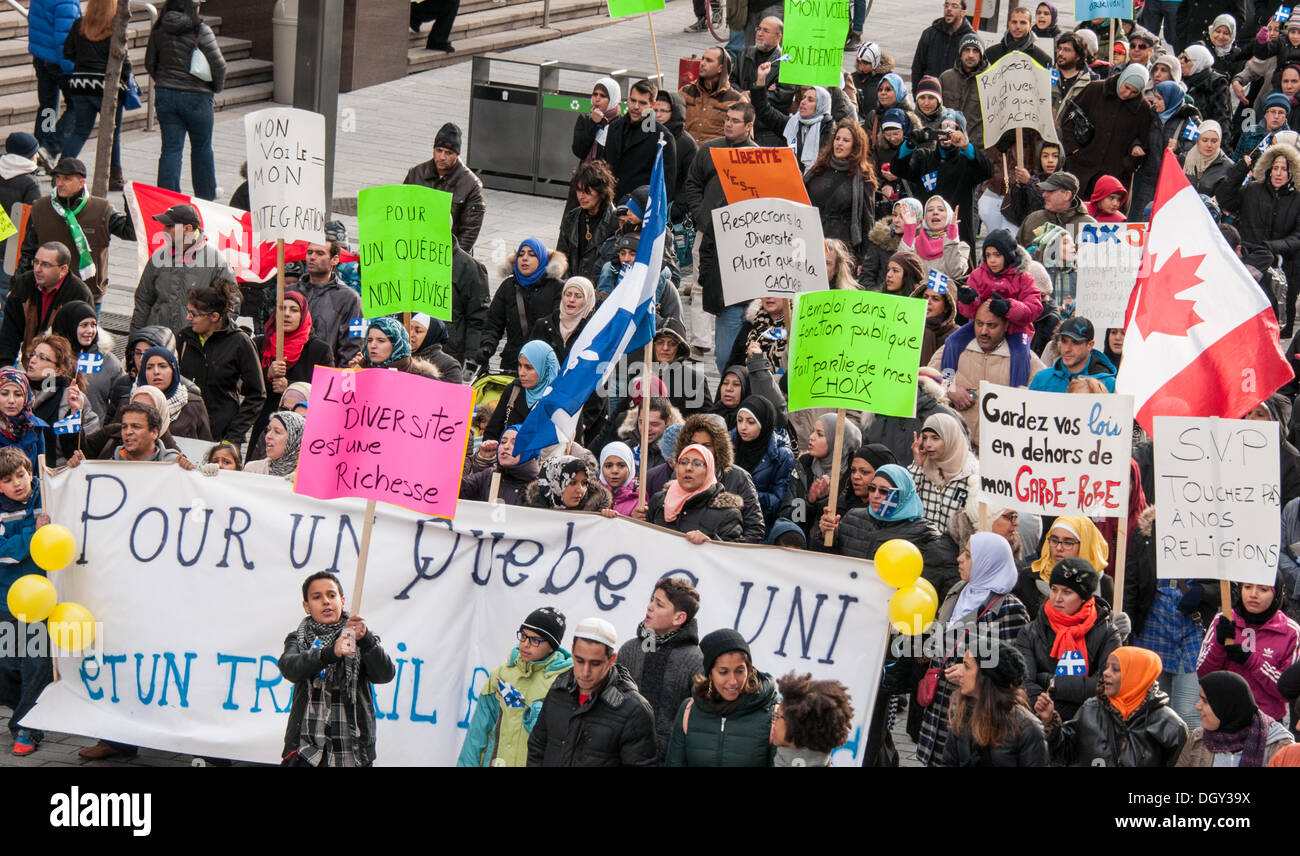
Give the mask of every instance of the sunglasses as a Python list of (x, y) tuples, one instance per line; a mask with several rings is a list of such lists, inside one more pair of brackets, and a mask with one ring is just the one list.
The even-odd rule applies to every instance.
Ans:
[(868, 495), (872, 495), (876, 494), (887, 495), (893, 488), (886, 486), (880, 486), (872, 484), (866, 487)]

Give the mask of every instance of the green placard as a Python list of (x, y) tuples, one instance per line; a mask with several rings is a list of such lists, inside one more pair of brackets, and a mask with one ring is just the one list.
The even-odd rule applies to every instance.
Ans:
[(445, 321), (451, 321), (451, 194), (418, 185), (391, 185), (364, 189), (358, 195), (358, 224), (363, 317), (371, 318), (403, 312), (423, 312)]
[(816, 407), (827, 407), (863, 410), (885, 415), (907, 417), (914, 415), (918, 368), (925, 321), (926, 300), (866, 291), (833, 290), (801, 293), (796, 300), (794, 329), (789, 352), (788, 397), (790, 411)]
[[(553, 109), (585, 114), (590, 113), (592, 107), (589, 94), (579, 95), (547, 94), (542, 96), (544, 109)], [(627, 113), (627, 105), (624, 103), (619, 105), (620, 113)]]
[(785, 27), (782, 42), (783, 50), (788, 59), (782, 59), (779, 72), (781, 83), (794, 85), (839, 86), (844, 58), (844, 46), (848, 31), (850, 17), (850, 0), (788, 0), (785, 4)]
[(608, 0), (610, 18), (624, 17), (647, 12), (663, 10), (665, 8), (664, 0)]

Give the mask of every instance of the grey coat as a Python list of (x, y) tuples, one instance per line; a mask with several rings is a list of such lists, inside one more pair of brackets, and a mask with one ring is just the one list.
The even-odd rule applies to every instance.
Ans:
[(703, 657), (698, 644), (698, 629), (696, 621), (693, 617), (660, 647), (653, 647), (651, 636), (642, 624), (638, 626), (636, 635), (623, 644), (618, 653), (618, 664), (625, 666), (641, 692), (653, 709), (655, 717), (655, 735), (658, 759), (661, 764), (666, 754), (674, 717), (679, 706), (691, 695), (694, 676), (703, 671)]
[(187, 249), (179, 260), (175, 259), (168, 246), (161, 247), (152, 254), (142, 273), (135, 292), (134, 307), (130, 328), (133, 332), (149, 325), (162, 325), (177, 333), (187, 325), (187, 295), (192, 288), (212, 285), (224, 277), (233, 282), (234, 276), (226, 262), (214, 246), (204, 240), (200, 245)]
[(336, 366), (346, 366), (360, 351), (364, 338), (352, 338), (349, 334), (349, 326), (351, 319), (362, 317), (361, 297), (335, 275), (329, 282), (319, 285), (313, 284), (306, 278), (300, 279), (295, 287), (307, 300), (312, 319), (314, 333), (331, 348)]

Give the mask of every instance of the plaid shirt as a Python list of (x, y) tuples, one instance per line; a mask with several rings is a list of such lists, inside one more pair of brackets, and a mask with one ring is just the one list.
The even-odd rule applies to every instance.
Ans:
[(942, 532), (947, 532), (949, 520), (954, 511), (964, 511), (968, 501), (969, 491), (978, 486), (978, 475), (974, 474), (953, 479), (944, 488), (940, 488), (928, 479), (921, 468), (913, 464), (907, 468), (914, 481), (918, 496), (923, 506), (925, 518), (936, 524)]
[(1164, 671), (1178, 674), (1196, 671), (1198, 656), (1205, 630), (1194, 618), (1180, 613), (1177, 607), (1183, 596), (1175, 580), (1164, 579), (1159, 581), (1150, 613), (1140, 633), (1135, 636), (1132, 644), (1154, 652), (1161, 658)]

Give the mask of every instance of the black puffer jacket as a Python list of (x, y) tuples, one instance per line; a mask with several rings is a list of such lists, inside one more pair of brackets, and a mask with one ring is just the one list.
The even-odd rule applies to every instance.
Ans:
[(844, 513), (837, 528), (831, 549), (824, 547), (820, 533), (809, 542), (812, 547), (820, 551), (829, 551), (850, 557), (872, 559), (881, 545), (890, 540), (901, 539), (908, 541), (920, 550), (923, 560), (922, 576), (935, 587), (940, 603), (946, 598), (948, 590), (960, 579), (957, 563), (958, 550), (952, 539), (932, 522), (924, 518), (892, 522), (878, 520), (870, 515), (866, 507), (859, 507)]
[[(1249, 166), (1244, 158), (1230, 169), (1217, 188), (1217, 199), (1224, 210), (1237, 215), (1237, 225), (1246, 251), (1245, 262), (1263, 270), (1273, 265), (1276, 255), (1284, 256), (1287, 278), (1297, 274), (1297, 259), (1300, 255), (1300, 193), (1296, 192), (1295, 177), (1300, 174), (1300, 152), (1291, 146), (1273, 145)], [(1279, 188), (1272, 187), (1267, 173), (1278, 156), (1286, 158), (1292, 180)], [(1248, 173), (1253, 174), (1252, 182), (1242, 188), (1242, 183)]]
[(1096, 599), (1097, 616), (1094, 625), (1085, 636), (1089, 674), (1085, 676), (1055, 675), (1058, 659), (1050, 655), (1056, 636), (1043, 610), (1039, 610), (1031, 622), (1021, 633), (1016, 642), (1016, 646), (1025, 658), (1028, 676), (1024, 686), (1032, 704), (1055, 677), (1054, 691), (1051, 697), (1063, 719), (1071, 719), (1085, 701), (1096, 694), (1100, 675), (1110, 655), (1121, 646), (1120, 635), (1110, 620), (1111, 608), (1104, 600)]
[(736, 542), (743, 541), (743, 502), (740, 496), (726, 491), (721, 484), (715, 482), (712, 486), (687, 500), (678, 516), (671, 523), (665, 519), (664, 510), (667, 489), (659, 491), (650, 500), (646, 518), (648, 522), (661, 527), (683, 533), (699, 530), (713, 540)]
[(657, 766), (654, 714), (648, 702), (640, 694), (626, 669), (620, 664), (615, 664), (600, 687), (580, 707), (578, 686), (572, 670), (567, 671), (555, 680), (544, 701), (542, 711), (529, 737), (527, 766), (578, 767)]
[(1017, 704), (1011, 711), (1015, 733), (1007, 735), (999, 745), (991, 748), (978, 745), (969, 730), (962, 733), (949, 732), (940, 766), (947, 767), (1045, 767), (1050, 765), (1050, 758), (1041, 721), (1029, 709)]
[(1125, 720), (1106, 698), (1096, 695), (1086, 700), (1073, 719), (1063, 722), (1056, 716), (1046, 730), (1047, 740), (1055, 763), (1063, 766), (1158, 767), (1174, 767), (1188, 738), (1187, 726), (1169, 705), (1167, 695), (1153, 684), (1142, 704)]
[(265, 402), (266, 388), (259, 358), (251, 339), (234, 325), (231, 318), (224, 327), (202, 341), (189, 325), (181, 330), (178, 337), (178, 357), (181, 373), (199, 386), (207, 409), (212, 439), (218, 441), (226, 440), (237, 445), (241, 444)]
[[(207, 24), (201, 21), (194, 0), (168, 0), (164, 12), (152, 30), (146, 51), (145, 66), (155, 86), (180, 91), (212, 94), (223, 91), (227, 67), (213, 32)], [(191, 56), (196, 46), (201, 50), (210, 65), (212, 79), (210, 83), (190, 74)]]
[(480, 335), (485, 323), (490, 300), (487, 275), (485, 266), (457, 245), (453, 250), (452, 273), (452, 322), (448, 324), (449, 340), (445, 347), (445, 351), (463, 363), (467, 355), (472, 356), (478, 353)]
[[(529, 287), (518, 287), (513, 271), (515, 256), (511, 255), (500, 269), (505, 278), (498, 287), (489, 306), (483, 327), (477, 353), (467, 351), (467, 359), (471, 359), (485, 367), (505, 335), (505, 341), (500, 360), (500, 371), (512, 374), (517, 370), (517, 359), (520, 348), (533, 337), (534, 329), (538, 321), (548, 316), (558, 307), (563, 288), (562, 276), (568, 264), (567, 257), (559, 251), (550, 251), (545, 276)], [(527, 316), (521, 319), (518, 308), (521, 302)]]

